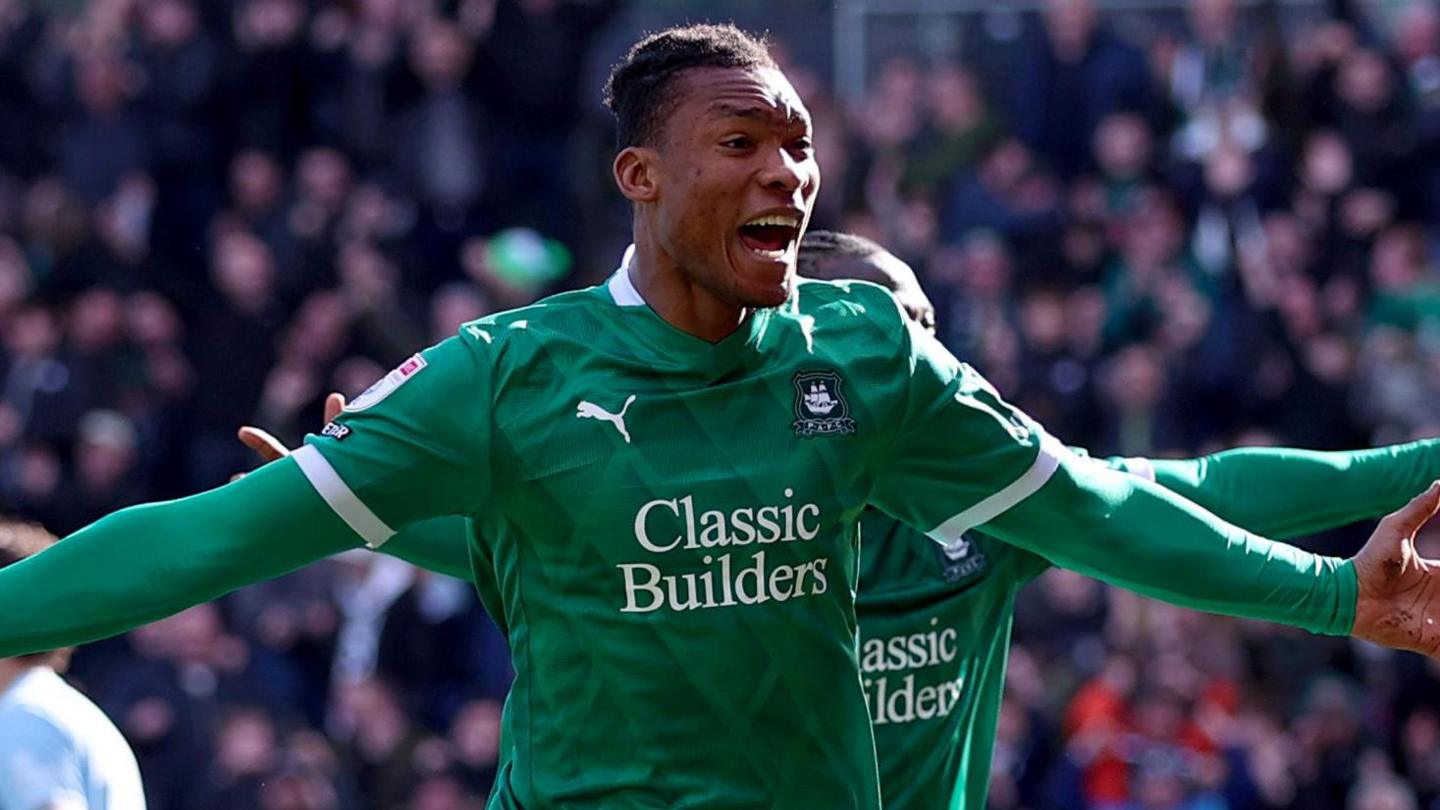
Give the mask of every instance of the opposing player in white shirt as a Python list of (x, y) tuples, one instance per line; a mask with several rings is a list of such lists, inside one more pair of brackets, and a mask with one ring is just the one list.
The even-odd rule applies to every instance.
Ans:
[[(139, 770), (134, 754), (117, 728), (95, 704), (66, 682), (60, 673), (68, 662), (70, 650), (0, 659), (0, 810), (144, 810), (146, 805)], [(39, 526), (0, 520), (0, 569), (38, 552), (56, 540)]]

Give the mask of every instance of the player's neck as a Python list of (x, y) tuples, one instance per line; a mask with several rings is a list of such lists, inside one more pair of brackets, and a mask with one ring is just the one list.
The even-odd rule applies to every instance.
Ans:
[(5, 693), (10, 687), (15, 682), (22, 676), (36, 668), (39, 664), (11, 658), (12, 659), (0, 659), (0, 694)]
[(710, 342), (716, 342), (731, 334), (744, 322), (751, 311), (722, 301), (694, 281), (668, 256), (653, 243), (637, 238), (635, 253), (629, 267), (630, 281), (643, 299), (660, 317), (677, 329)]

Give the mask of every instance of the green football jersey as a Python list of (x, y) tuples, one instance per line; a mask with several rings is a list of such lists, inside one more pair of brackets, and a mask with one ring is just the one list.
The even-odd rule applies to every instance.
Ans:
[(444, 513), (471, 516), (484, 564), (492, 566), (516, 671), (506, 728), (511, 753), (491, 806), (876, 808), (879, 794), (865, 688), (857, 674), (858, 516), (869, 503), (916, 525), (977, 526), (1039, 489), (1058, 465), (1056, 444), (1003, 402), (982, 379), (905, 321), (888, 292), (869, 284), (801, 283), (788, 305), (755, 313), (735, 333), (713, 345), (675, 329), (643, 303), (623, 267), (609, 283), (469, 324), (456, 337), (413, 357), (356, 400), (294, 458), (324, 499), (373, 547), (403, 526)]
[[(941, 546), (917, 542), (918, 532), (871, 508), (860, 516), (862, 542), (857, 607), (861, 636), (861, 664), (875, 735), (883, 803), (887, 810), (926, 810), (943, 807), (981, 807), (985, 805), (996, 725), (1003, 688), (1012, 613), (1018, 589), (1050, 564), (1041, 557), (976, 531)], [(1432, 440), (1371, 450), (1325, 454), (1287, 448), (1244, 448), (1197, 459), (1157, 461), (1115, 458), (1094, 460), (1101, 467), (1133, 474), (1187, 496), (1261, 534), (1289, 537), (1332, 528), (1388, 512), (1435, 478), (1440, 459)], [(485, 542), (466, 543), (467, 533), (484, 529), (462, 519), (442, 518), (409, 527), (383, 549), (442, 573), (474, 579), (483, 604), (504, 628), (504, 616)], [(509, 731), (503, 735), (502, 760), (509, 760)], [(1077, 457), (1089, 455), (1083, 449), (1072, 449)], [(1333, 497), (1343, 487), (1346, 498)]]
[[(862, 676), (870, 708), (885, 810), (936, 810), (940, 808), (980, 808), (986, 805), (997, 724), (1002, 700), (1017, 591), (1052, 565), (1045, 558), (974, 530), (942, 545), (919, 543), (925, 535), (874, 509), (865, 510), (860, 522), (863, 545), (857, 605), (861, 636), (860, 657)], [(1153, 473), (1131, 469), (1138, 460), (1096, 459), (1095, 465), (1153, 480)], [(1085, 449), (1071, 448), (1077, 455), (1089, 457)]]
[(984, 807), (1007, 662), (1016, 592), (1050, 565), (1044, 558), (974, 531), (944, 546), (918, 544), (925, 536), (877, 511), (867, 509), (861, 520), (864, 550), (859, 581), (860, 664), (872, 720), (885, 810), (930, 810)]

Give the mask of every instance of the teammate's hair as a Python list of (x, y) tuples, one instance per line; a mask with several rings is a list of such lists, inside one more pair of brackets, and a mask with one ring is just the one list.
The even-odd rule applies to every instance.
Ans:
[(652, 145), (663, 129), (663, 121), (676, 104), (676, 81), (685, 71), (700, 68), (748, 68), (776, 66), (763, 38), (753, 36), (730, 24), (699, 24), (670, 28), (648, 35), (632, 46), (624, 58), (613, 67), (605, 86), (604, 101), (617, 120), (617, 139), (619, 147)]
[(868, 260), (887, 252), (885, 248), (868, 238), (850, 233), (820, 230), (807, 232), (800, 243), (797, 259), (797, 274), (803, 278), (832, 281), (837, 280), (860, 280), (873, 282), (892, 289), (896, 282), (886, 274), (875, 269)]
[[(39, 525), (9, 519), (0, 514), (0, 569), (39, 553), (55, 543), (56, 537)], [(62, 668), (69, 661), (70, 649), (18, 656), (18, 660), (28, 663), (42, 664)]]

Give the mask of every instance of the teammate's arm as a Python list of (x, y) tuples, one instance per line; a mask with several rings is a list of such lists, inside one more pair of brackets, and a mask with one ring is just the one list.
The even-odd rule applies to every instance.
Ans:
[(1264, 539), (1225, 522), (1191, 502), (1139, 478), (1086, 463), (1060, 449), (1055, 469), (1043, 486), (985, 525), (984, 531), (1040, 555), (1059, 565), (1184, 607), (1290, 624), (1320, 633), (1347, 634), (1353, 622), (1355, 595), (1354, 573), (1348, 563)]
[(473, 577), (469, 553), (469, 537), (466, 519), (461, 517), (442, 517), (423, 521), (398, 531), (394, 537), (378, 550), (429, 571), (468, 581)]
[(1172, 603), (1214, 612), (1285, 623), (1324, 633), (1359, 635), (1394, 646), (1433, 652), (1440, 644), (1440, 629), (1424, 623), (1424, 611), (1400, 600), (1400, 587), (1413, 589), (1406, 597), (1440, 604), (1440, 587), (1413, 551), (1413, 534), (1436, 509), (1440, 487), (1407, 505), (1402, 516), (1387, 519), (1355, 561), (1319, 556), (1245, 532), (1161, 487), (1079, 458), (1002, 400), (990, 385), (920, 331), (907, 328), (904, 339), (910, 354), (905, 406), (893, 419), (898, 427), (877, 466), (881, 471), (870, 500), (899, 520), (929, 529), (930, 536), (945, 543), (976, 527), (1061, 565)]
[(1440, 508), (1440, 481), (1385, 518), (1360, 553), (1350, 560), (1320, 556), (1232, 527), (1199, 507), (1141, 479), (1062, 457), (1054, 475), (1031, 496), (989, 523), (985, 531), (1048, 558), (1058, 564), (1185, 607), (1288, 624), (1324, 634), (1353, 635), (1390, 646), (1433, 655), (1440, 651), (1440, 631), (1431, 617), (1440, 606), (1440, 567), (1415, 553), (1414, 535)]
[(116, 634), (251, 583), (276, 576), (361, 543), (377, 549), (400, 528), (435, 516), (469, 514), (488, 498), (489, 372), (478, 341), (461, 335), (426, 351), (389, 375), (354, 412), (344, 415), (331, 436), (309, 438), (304, 449), (223, 487), (185, 499), (124, 509), (66, 538), (46, 550), (0, 572), (0, 658), (72, 645)]
[(1281, 448), (1240, 448), (1194, 459), (1171, 460), (1119, 459), (1120, 468), (1144, 477), (1249, 531), (1279, 539), (1289, 539), (1381, 516), (1404, 505), (1408, 498), (1440, 477), (1440, 443), (1433, 439), (1345, 453)]

